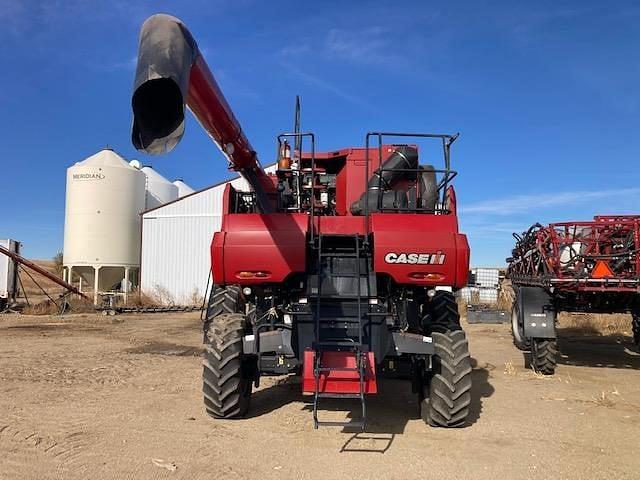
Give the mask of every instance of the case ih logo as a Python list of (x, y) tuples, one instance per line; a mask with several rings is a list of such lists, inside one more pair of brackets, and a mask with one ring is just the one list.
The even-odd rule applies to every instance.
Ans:
[(386, 263), (393, 264), (420, 264), (443, 265), (445, 262), (445, 254), (439, 251), (435, 253), (398, 253), (390, 252), (384, 256), (384, 260)]
[(105, 178), (105, 175), (101, 173), (88, 173), (86, 174), (73, 174), (73, 180), (101, 180)]

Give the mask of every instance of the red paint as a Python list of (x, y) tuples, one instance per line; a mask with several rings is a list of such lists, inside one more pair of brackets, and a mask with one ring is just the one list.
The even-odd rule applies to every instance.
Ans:
[[(624, 216), (596, 216), (593, 221), (552, 223), (547, 226), (541, 226), (532, 231), (532, 245), (528, 247), (529, 255), (514, 248), (514, 260), (509, 263), (508, 273), (514, 283), (526, 285), (544, 280), (551, 282), (556, 290), (583, 292), (640, 292), (640, 255), (631, 255), (629, 260), (616, 269), (612, 259), (629, 257), (629, 252), (636, 252), (640, 250), (640, 216), (634, 215)], [(620, 247), (627, 241), (631, 242), (629, 249)], [(571, 258), (571, 250), (580, 254)], [(560, 260), (564, 252), (565, 256), (564, 263)]]
[[(288, 214), (279, 213), (270, 215), (258, 214), (224, 214), (223, 231), (215, 234), (212, 246), (212, 259), (214, 267), (214, 281), (219, 284), (234, 284), (247, 285), (265, 283), (281, 283), (293, 272), (304, 272), (306, 268), (306, 236), (308, 228), (308, 215), (301, 213)], [(259, 273), (251, 277), (242, 276), (242, 272)], [(221, 270), (219, 264), (223, 265)]]
[[(360, 393), (360, 385), (358, 372), (352, 371), (333, 371), (320, 373), (319, 392), (324, 393)], [(341, 352), (327, 351), (322, 353), (322, 366), (334, 368), (357, 368), (356, 358), (353, 352)], [(315, 393), (314, 363), (316, 352), (307, 348), (304, 353), (303, 378), (303, 393)], [(377, 393), (375, 362), (373, 352), (366, 352), (364, 392), (368, 394), (373, 394)]]
[[(268, 192), (273, 192), (273, 183), (259, 165), (255, 152), (241, 128), (222, 92), (201, 54), (198, 54), (192, 65), (190, 72), (187, 104), (204, 128), (213, 139), (228, 156), (236, 170), (247, 169), (254, 170), (262, 187)], [(229, 149), (228, 145), (232, 145), (233, 149)]]
[[(469, 248), (465, 234), (458, 234), (457, 218), (452, 215), (442, 215), (373, 213), (370, 222), (373, 235), (374, 253), (374, 271), (389, 274), (397, 283), (427, 286), (445, 285), (460, 288), (467, 283), (469, 264)], [(388, 263), (384, 258), (390, 253), (408, 253), (436, 255), (437, 264), (424, 264)], [(439, 274), (442, 278), (430, 278), (426, 274)], [(437, 255), (444, 255), (443, 264), (441, 259)]]
[[(459, 233), (455, 190), (450, 185), (447, 190), (446, 200), (450, 213), (440, 215), (409, 213), (374, 213), (370, 215), (369, 231), (372, 235), (374, 250), (374, 268), (377, 273), (387, 274), (397, 283), (429, 287), (443, 285), (460, 288), (467, 284), (469, 264), (469, 247), (466, 236)], [(234, 190), (229, 184), (224, 191), (222, 231), (212, 243), (213, 272), (216, 283), (245, 285), (282, 282), (292, 273), (306, 271), (306, 238), (310, 227), (307, 213), (245, 214), (230, 214), (230, 198)], [(336, 204), (337, 216), (314, 216), (315, 232), (327, 235), (365, 235), (365, 216), (351, 216), (350, 204), (359, 199), (365, 188), (365, 168), (366, 150), (362, 148), (349, 148), (315, 155), (317, 166), (337, 173), (336, 186)], [(443, 256), (443, 262), (427, 265), (387, 263), (384, 258), (390, 252)], [(379, 166), (378, 149), (371, 149), (369, 175)], [(383, 149), (383, 161), (394, 151), (393, 147), (385, 145)]]

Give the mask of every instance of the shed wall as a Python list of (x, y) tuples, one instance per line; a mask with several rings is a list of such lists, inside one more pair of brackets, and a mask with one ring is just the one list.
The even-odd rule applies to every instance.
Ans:
[[(150, 211), (144, 213), (142, 217), (141, 288), (144, 293), (157, 297), (167, 303), (190, 304), (197, 298), (201, 301), (206, 292), (210, 268), (210, 245), (213, 233), (220, 230), (222, 217), (222, 197), (226, 183), (195, 193)], [(230, 181), (236, 189), (249, 190), (248, 184), (244, 179), (240, 178)]]

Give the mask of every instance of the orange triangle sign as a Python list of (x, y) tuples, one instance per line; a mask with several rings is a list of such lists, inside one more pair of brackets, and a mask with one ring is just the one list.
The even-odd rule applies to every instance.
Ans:
[(610, 277), (615, 277), (612, 271), (606, 262), (602, 260), (598, 260), (592, 272), (591, 277), (595, 279), (598, 279)]

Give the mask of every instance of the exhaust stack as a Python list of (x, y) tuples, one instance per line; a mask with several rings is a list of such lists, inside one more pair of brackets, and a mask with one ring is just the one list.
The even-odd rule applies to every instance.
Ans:
[(141, 29), (132, 103), (134, 118), (132, 130), (132, 142), (137, 149), (153, 155), (169, 152), (179, 143), (185, 131), (184, 114), (186, 104), (209, 135), (228, 159), (233, 169), (245, 177), (256, 193), (258, 204), (262, 212), (267, 213), (273, 210), (268, 194), (274, 191), (273, 183), (262, 169), (255, 152), (245, 135), (199, 50), (197, 44), (184, 24), (177, 18), (163, 14), (156, 14), (146, 20)]

